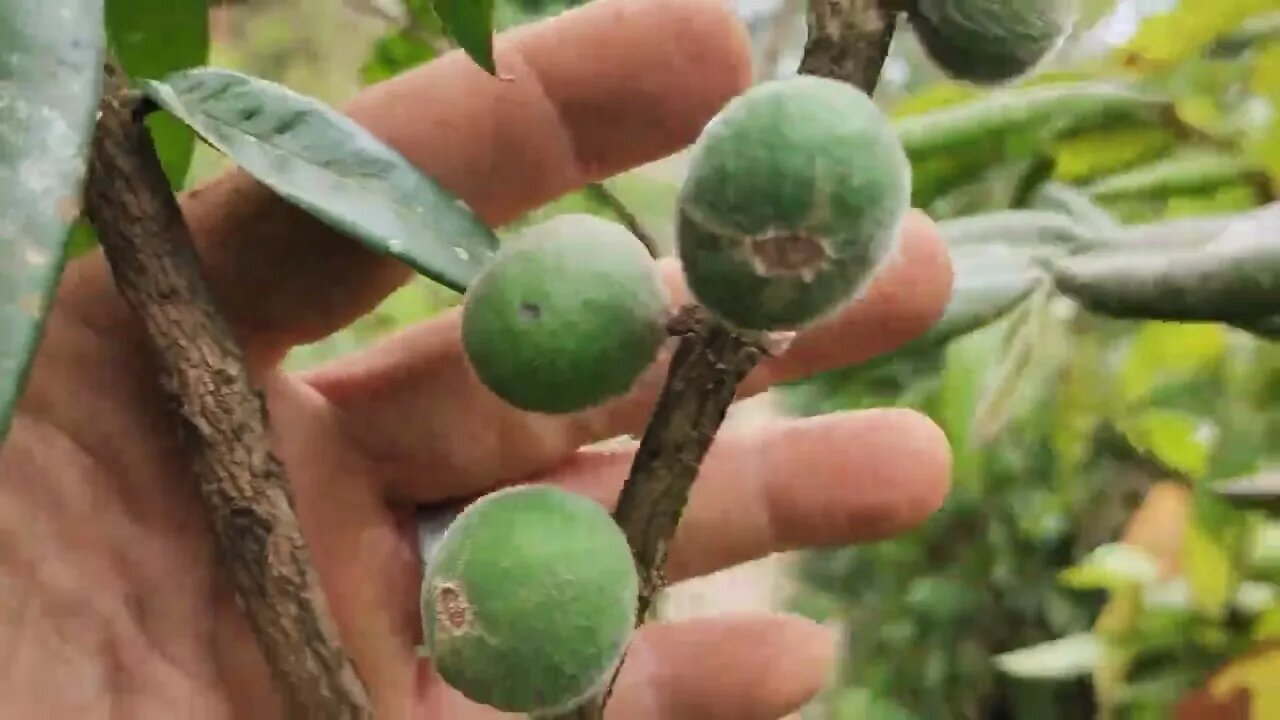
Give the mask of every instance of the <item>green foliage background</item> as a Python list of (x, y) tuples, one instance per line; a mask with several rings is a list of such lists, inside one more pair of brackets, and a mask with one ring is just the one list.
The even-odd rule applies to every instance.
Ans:
[[(807, 712), (813, 718), (892, 720), (1126, 718), (1170, 718), (1174, 704), (1242, 650), (1280, 635), (1280, 551), (1274, 521), (1229, 506), (1209, 490), (1216, 482), (1272, 469), (1280, 441), (1280, 346), (1226, 324), (1121, 321), (1090, 315), (1041, 283), (990, 324), (944, 343), (914, 345), (889, 358), (793, 384), (780, 392), (792, 413), (812, 414), (883, 405), (917, 407), (943, 426), (955, 449), (954, 489), (944, 509), (917, 531), (889, 543), (809, 553), (800, 562), (803, 587), (795, 608), (842, 627), (848, 640), (839, 683)], [(1082, 0), (1082, 20), (1053, 62), (1018, 86), (1107, 81), (1169, 98), (1157, 111), (1092, 115), (1078, 107), (914, 156), (916, 204), (940, 220), (1018, 206), (1066, 211), (1079, 221), (1144, 225), (1193, 216), (1228, 216), (1272, 203), (1280, 186), (1280, 4), (1274, 0), (1180, 0), (1162, 8), (1127, 0)], [(430, 0), (312, 3), (305, 0), (254, 0), (221, 9), (209, 63), (259, 75), (336, 104), (366, 85), (428, 60), (448, 46)], [(878, 99), (904, 124), (1001, 94), (946, 81), (928, 63), (909, 34), (899, 33)], [(456, 304), (458, 295), (419, 277), (349, 329), (290, 355), (293, 368), (321, 363)], [(609, 180), (608, 184), (668, 250), (682, 160), (677, 156)], [(1132, 513), (1151, 487), (1189, 487), (1188, 519), (1170, 558), (1118, 544)], [(783, 1), (776, 12), (743, 7), (757, 43), (760, 78), (792, 72), (803, 40), (803, 3)], [(1017, 275), (1028, 268), (1023, 250), (990, 261), (956, 246), (959, 279)], [(493, 8), (499, 27), (523, 23), (578, 3), (501, 0)], [(562, 211), (611, 212), (591, 193), (572, 193), (500, 232)], [(187, 182), (198, 183), (226, 165), (203, 146), (197, 152)], [(1253, 718), (1263, 718), (1266, 690), (1251, 686)], [(1115, 30), (1126, 18), (1137, 24), (1130, 34)]]

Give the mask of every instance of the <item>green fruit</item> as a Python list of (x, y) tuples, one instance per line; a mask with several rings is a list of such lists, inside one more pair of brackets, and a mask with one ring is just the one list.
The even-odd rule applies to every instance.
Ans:
[(633, 558), (623, 533), (603, 506), (586, 497), (545, 485), (529, 485), (495, 491), (471, 504), (448, 527), (427, 569), (421, 590), (425, 645), (443, 679), (469, 699), (504, 711), (542, 715), (567, 711), (602, 688), (616, 667), (633, 632), (639, 587)]
[(625, 393), (655, 359), (666, 334), (664, 325), (668, 300), (655, 263), (642, 244), (621, 225), (590, 215), (566, 214), (528, 229), (503, 246), (465, 295), (461, 334), (465, 353), (481, 382), (511, 405), (524, 410), (551, 414), (575, 412)]
[(1029, 72), (1057, 48), (1071, 27), (1076, 13), (1075, 0), (916, 0), (907, 10), (915, 33), (924, 49), (942, 71), (952, 78), (977, 84), (997, 84), (1012, 80)]
[(705, 129), (692, 150), (690, 169), (680, 193), (677, 234), (679, 253), (690, 290), (702, 305), (732, 325), (748, 330), (791, 330), (812, 323), (853, 299), (886, 257), (910, 203), (911, 175), (909, 161), (888, 121), (865, 93), (851, 85), (820, 77), (800, 76), (758, 84), (728, 103)]

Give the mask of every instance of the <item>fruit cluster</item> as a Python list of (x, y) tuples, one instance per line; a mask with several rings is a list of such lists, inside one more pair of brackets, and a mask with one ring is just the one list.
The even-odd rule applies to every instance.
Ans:
[[(887, 258), (911, 200), (911, 166), (896, 132), (865, 92), (837, 80), (803, 76), (757, 84), (731, 101), (709, 122), (692, 148), (689, 171), (677, 199), (678, 276), (663, 277), (660, 265), (625, 227), (591, 215), (561, 215), (508, 240), (465, 294), (461, 330), (465, 354), (479, 382), (508, 405), (530, 413), (567, 414), (595, 407), (628, 394), (660, 355), (673, 298), (667, 284), (682, 280), (691, 298), (730, 328), (761, 340), (820, 322), (855, 299)], [(634, 629), (638, 590), (637, 571), (624, 534), (602, 505), (575, 494), (542, 485), (497, 491), (473, 503), (449, 525), (428, 563), (421, 590), (425, 649), (445, 681), (472, 700), (505, 711), (540, 716), (568, 711), (603, 687), (620, 661)], [(977, 83), (1003, 82), (1031, 69), (1057, 45), (1069, 24), (1066, 3), (1055, 0), (913, 0), (907, 11), (925, 49), (948, 74)]]

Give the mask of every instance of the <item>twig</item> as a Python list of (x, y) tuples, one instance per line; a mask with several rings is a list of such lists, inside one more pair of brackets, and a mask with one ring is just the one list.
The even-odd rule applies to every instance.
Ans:
[(823, 76), (848, 82), (871, 94), (878, 83), (882, 67), (890, 47), (901, 0), (810, 0), (808, 19), (809, 33), (799, 71), (804, 74)]
[(614, 192), (602, 183), (589, 183), (586, 187), (586, 192), (599, 202), (607, 206), (618, 219), (646, 248), (652, 257), (659, 257), (660, 250), (655, 239), (643, 226), (638, 218)]
[[(699, 305), (684, 306), (671, 321), (671, 333), (682, 337), (669, 366), (668, 376), (618, 500), (614, 516), (628, 538), (641, 580), (637, 626), (642, 624), (655, 598), (665, 585), (663, 570), (669, 546), (702, 462), (736, 394), (737, 386), (765, 355), (765, 347), (730, 330)], [(869, 94), (874, 90), (892, 38), (896, 10), (883, 8), (879, 2), (896, 4), (896, 0), (810, 0), (810, 40), (799, 70), (803, 73), (832, 77), (856, 84)], [(612, 680), (602, 694), (554, 720), (601, 720), (614, 684)]]
[(160, 371), (160, 382), (173, 404), (211, 522), (219, 557), (286, 700), (289, 717), (348, 719), (371, 717), (365, 689), (339, 641), (294, 511), (292, 493), (283, 468), (271, 451), (263, 399), (253, 386), (241, 352), (205, 285), (189, 230), (164, 175), (143, 119), (149, 107), (128, 88), (128, 80), (113, 60), (109, 62), (85, 189), (86, 213), (96, 228), (116, 283), (127, 303), (142, 321)]

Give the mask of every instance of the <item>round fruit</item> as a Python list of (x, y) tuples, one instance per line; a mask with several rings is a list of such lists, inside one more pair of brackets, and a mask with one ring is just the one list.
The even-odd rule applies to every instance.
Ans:
[(1071, 27), (1075, 14), (1075, 0), (915, 0), (908, 12), (914, 30), (924, 49), (942, 71), (952, 78), (977, 84), (996, 84), (1012, 80), (1030, 71), (1057, 48)]
[(664, 339), (668, 298), (654, 262), (641, 243), (621, 225), (590, 215), (565, 214), (530, 228), (505, 244), (465, 294), (461, 334), (465, 352), (480, 381), (509, 404), (524, 410), (550, 414), (575, 412), (629, 391), (640, 374), (653, 362)]
[(680, 193), (677, 241), (689, 288), (699, 302), (728, 323), (747, 330), (794, 330), (834, 311), (856, 296), (886, 257), (911, 200), (910, 162), (888, 121), (864, 92), (849, 84), (821, 77), (800, 76), (758, 84), (728, 103), (704, 130), (693, 148), (689, 172)]
[(541, 715), (567, 711), (602, 688), (615, 669), (633, 632), (639, 586), (633, 558), (623, 533), (603, 507), (587, 497), (546, 485), (529, 485), (495, 491), (471, 504), (451, 523), (428, 566), (422, 588), (424, 642), (442, 678), (470, 700), (505, 711)]

